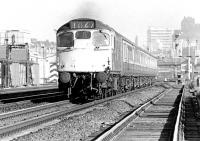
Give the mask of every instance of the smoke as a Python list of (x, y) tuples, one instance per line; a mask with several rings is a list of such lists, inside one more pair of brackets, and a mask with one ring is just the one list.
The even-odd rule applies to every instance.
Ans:
[(91, 1), (89, 1), (81, 3), (75, 11), (72, 17), (73, 18), (90, 18), (97, 19), (101, 19), (103, 18), (103, 14), (101, 8), (95, 3)]

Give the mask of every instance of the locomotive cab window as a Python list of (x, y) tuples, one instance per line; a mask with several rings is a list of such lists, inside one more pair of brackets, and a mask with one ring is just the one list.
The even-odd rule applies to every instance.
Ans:
[(57, 46), (60, 47), (72, 47), (74, 45), (74, 41), (73, 34), (72, 32), (66, 32), (58, 34), (57, 39)]
[(77, 31), (75, 35), (76, 39), (90, 39), (91, 35), (91, 32), (87, 31)]
[(93, 37), (92, 41), (94, 46), (108, 46), (110, 43), (110, 39), (109, 34), (99, 31), (95, 31), (94, 33), (93, 31)]

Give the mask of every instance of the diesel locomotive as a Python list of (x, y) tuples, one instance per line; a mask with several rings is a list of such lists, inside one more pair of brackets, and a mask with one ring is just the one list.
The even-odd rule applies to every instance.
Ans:
[(126, 38), (111, 27), (98, 20), (91, 19), (87, 18), (78, 18), (70, 21), (63, 25), (58, 29), (56, 34), (57, 42), (57, 60), (59, 77), (58, 81), (59, 89), (68, 93), (71, 100), (75, 100), (79, 98), (87, 100), (101, 97), (101, 98), (114, 95), (122, 92), (129, 91), (134, 89), (151, 85), (155, 78), (157, 74), (157, 58), (150, 54), (150, 53), (139, 47), (133, 42)]

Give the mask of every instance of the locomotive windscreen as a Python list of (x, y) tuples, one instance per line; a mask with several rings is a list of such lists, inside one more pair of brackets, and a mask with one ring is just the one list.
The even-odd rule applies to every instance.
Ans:
[(74, 20), (70, 22), (70, 29), (91, 29), (95, 28), (95, 21), (93, 20)]
[(73, 35), (73, 33), (71, 32), (62, 32), (64, 33), (59, 33), (61, 34), (57, 35), (57, 46), (60, 47), (72, 47), (74, 42)]
[(93, 32), (93, 41), (92, 41), (94, 46), (98, 46), (96, 47), (103, 46), (108, 46), (110, 42), (110, 39), (109, 34), (105, 33), (101, 31), (97, 31)]
[(91, 36), (91, 32), (87, 31), (77, 31), (75, 35), (76, 39), (89, 39)]

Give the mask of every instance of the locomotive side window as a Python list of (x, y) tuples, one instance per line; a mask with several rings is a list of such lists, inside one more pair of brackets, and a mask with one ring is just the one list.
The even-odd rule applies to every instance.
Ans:
[(124, 40), (123, 41), (123, 60), (124, 62), (128, 62), (132, 64), (134, 63), (134, 49), (133, 45), (131, 45), (128, 41)]
[(126, 43), (126, 42), (123, 41), (123, 62), (128, 62), (128, 47)]
[(150, 67), (150, 56), (148, 56), (148, 67)]
[(71, 32), (64, 32), (59, 34), (58, 33), (57, 40), (57, 46), (60, 47), (72, 47), (74, 44), (73, 33)]
[(75, 35), (76, 39), (89, 39), (91, 36), (91, 32), (87, 31), (77, 31)]
[(93, 32), (93, 37), (92, 41), (93, 45), (98, 47), (99, 46), (108, 46), (110, 43), (110, 39), (109, 34), (102, 32), (98, 31), (94, 31), (96, 32)]
[(154, 59), (150, 58), (150, 67), (153, 68), (153, 60)]
[(130, 62), (133, 63), (133, 48), (130, 46), (128, 46), (128, 57)]
[(140, 62), (140, 52), (137, 50), (135, 50), (135, 54), (134, 59), (135, 63), (139, 64)]
[(143, 52), (140, 53), (141, 55), (140, 59), (141, 57), (141, 64), (144, 65), (145, 63), (144, 53)]

